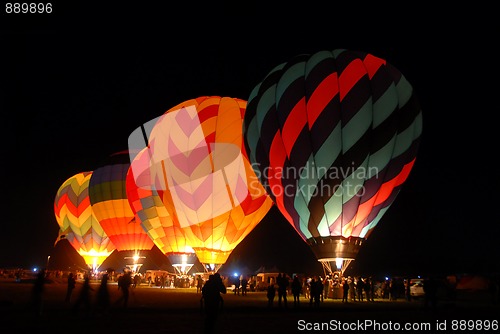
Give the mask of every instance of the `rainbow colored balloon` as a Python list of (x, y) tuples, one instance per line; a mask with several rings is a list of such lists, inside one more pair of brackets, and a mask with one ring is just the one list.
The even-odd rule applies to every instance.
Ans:
[(85, 262), (91, 269), (96, 270), (103, 262), (116, 248), (110, 240), (99, 223), (92, 209), (90, 202), (88, 190), (92, 172), (81, 172), (69, 178), (60, 186), (55, 197), (54, 204), (54, 211), (57, 222), (60, 228), (59, 236), (56, 242), (62, 239), (66, 239), (83, 258)]

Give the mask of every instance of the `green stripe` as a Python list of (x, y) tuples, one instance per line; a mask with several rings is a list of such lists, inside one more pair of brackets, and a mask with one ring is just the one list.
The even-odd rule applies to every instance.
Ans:
[(378, 100), (373, 103), (373, 128), (376, 128), (382, 123), (397, 109), (398, 105), (398, 92), (396, 89), (395, 85), (391, 84), (388, 88), (384, 93)]
[(112, 181), (110, 182), (104, 182), (93, 186), (89, 191), (90, 195), (91, 203), (94, 204), (110, 200), (127, 199), (125, 186), (124, 181)]
[(278, 108), (281, 99), (285, 91), (288, 90), (292, 83), (298, 79), (304, 76), (305, 69), (305, 65), (304, 61), (299, 63), (295, 64), (282, 73), (276, 88), (276, 104)]
[(387, 166), (391, 160), (396, 139), (396, 136), (393, 136), (383, 147), (376, 152), (372, 153), (369, 158), (369, 168), (367, 172), (367, 180), (375, 176)]
[(362, 107), (356, 113), (348, 123), (343, 127), (342, 134), (342, 142), (343, 152), (347, 152), (365, 133), (371, 127), (372, 121), (372, 101), (371, 96)]
[(402, 74), (401, 80), (397, 83), (396, 87), (399, 98), (398, 97), (399, 103), (399, 105), (402, 106), (406, 104), (410, 99), (413, 93), (413, 89), (411, 85), (406, 79)]
[(307, 61), (305, 69), (305, 74), (306, 78), (307, 78), (309, 74), (318, 64), (326, 59), (332, 58), (332, 53), (329, 51), (320, 51), (316, 53), (310, 56), (310, 57)]
[(315, 164), (319, 170), (318, 171), (318, 177), (322, 178), (325, 173), (330, 166), (332, 166), (335, 161), (341, 153), (341, 145), (336, 144), (341, 142), (342, 135), (341, 128), (341, 123), (337, 124), (337, 125), (326, 139), (314, 157)]
[(380, 210), (378, 214), (368, 225), (363, 228), (359, 235), (359, 237), (364, 238), (369, 231), (374, 228), (378, 224), (380, 220), (388, 209), (389, 209), (390, 205), (386, 207), (385, 207)]

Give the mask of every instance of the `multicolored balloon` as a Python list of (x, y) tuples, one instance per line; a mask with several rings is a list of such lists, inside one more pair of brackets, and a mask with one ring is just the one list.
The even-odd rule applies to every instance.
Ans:
[(54, 202), (54, 211), (57, 222), (60, 228), (59, 236), (56, 242), (62, 239), (66, 239), (83, 258), (86, 264), (93, 270), (97, 270), (103, 262), (116, 248), (105, 233), (94, 214), (90, 202), (88, 190), (92, 172), (81, 172), (69, 178), (61, 185), (56, 194)]
[(176, 271), (180, 274), (187, 274), (196, 261), (196, 255), (192, 247), (188, 245), (181, 227), (176, 219), (169, 213), (157, 191), (154, 189), (150, 171), (150, 160), (149, 151), (146, 147), (138, 153), (133, 159), (126, 177), (126, 186), (127, 196), (131, 208), (135, 215), (136, 219), (162, 253), (165, 254)]
[(200, 262), (208, 267), (210, 271), (217, 271), (226, 261), (232, 251), (255, 227), (271, 208), (272, 202), (257, 178), (243, 148), (242, 123), (247, 101), (235, 98), (214, 96), (205, 96), (186, 101), (166, 111), (157, 122), (151, 132), (149, 143), (151, 157), (152, 175), (157, 190), (170, 214), (177, 220), (182, 228), (188, 244), (193, 248)]
[(422, 129), (422, 113), (412, 87), (400, 71), (384, 60), (368, 53), (339, 49), (297, 56), (273, 69), (251, 92), (244, 118), (244, 137), (246, 150), (260, 180), (282, 213), (299, 234), (309, 245), (326, 270), (332, 271), (333, 261), (342, 272), (356, 256), (363, 241), (367, 239), (395, 199), (414, 165)]
[(129, 151), (123, 151), (111, 155), (103, 164), (102, 166), (94, 170), (90, 179), (89, 188), (89, 198), (95, 215), (103, 229), (116, 247), (117, 251), (134, 251), (136, 254), (143, 250), (148, 251), (154, 247), (154, 244), (142, 227), (139, 221), (137, 221), (128, 201), (126, 189), (126, 176), (130, 166)]

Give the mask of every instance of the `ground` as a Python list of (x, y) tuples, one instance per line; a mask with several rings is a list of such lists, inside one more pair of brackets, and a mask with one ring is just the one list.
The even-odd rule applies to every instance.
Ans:
[[(311, 308), (303, 296), (299, 308), (293, 308), (293, 299), (289, 296), (287, 309), (277, 307), (276, 299), (273, 308), (268, 309), (265, 292), (249, 292), (247, 296), (235, 295), (231, 293), (224, 294), (224, 306), (217, 323), (217, 332), (234, 334), (251, 333), (290, 333), (314, 331), (321, 329), (325, 332), (340, 329), (347, 332), (371, 332), (374, 328), (378, 332), (389, 331), (395, 327), (409, 325), (415, 327), (429, 326), (434, 332), (440, 326), (446, 325), (448, 330), (453, 326), (490, 326), (498, 332), (500, 304), (494, 302), (484, 293), (461, 295), (455, 301), (439, 300), (435, 308), (425, 308), (423, 300), (409, 302), (402, 299), (394, 301), (380, 299), (373, 302), (357, 302), (343, 303), (337, 299), (327, 299), (321, 303), (319, 308)], [(12, 279), (0, 280), (0, 312), (2, 328), (10, 328), (18, 333), (40, 331), (55, 333), (149, 333), (203, 333), (204, 316), (200, 307), (200, 295), (195, 288), (174, 289), (174, 288), (163, 289), (141, 285), (131, 291), (128, 309), (115, 302), (121, 297), (115, 282), (109, 285), (112, 305), (108, 313), (96, 312), (87, 316), (82, 308), (75, 315), (71, 309), (78, 295), (81, 284), (74, 291), (72, 303), (67, 305), (64, 301), (66, 286), (64, 281), (55, 281), (45, 284), (43, 294), (43, 307), (41, 315), (33, 313), (29, 306), (33, 282), (16, 282)], [(98, 287), (98, 282), (92, 282), (94, 298)]]

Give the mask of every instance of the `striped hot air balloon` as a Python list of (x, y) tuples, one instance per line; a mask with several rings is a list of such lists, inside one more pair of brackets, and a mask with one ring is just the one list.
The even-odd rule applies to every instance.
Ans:
[(126, 176), (130, 166), (129, 151), (122, 151), (111, 155), (100, 167), (94, 170), (89, 185), (89, 197), (92, 208), (100, 224), (111, 240), (116, 247), (117, 251), (131, 253), (131, 257), (135, 256), (134, 263), (130, 264), (132, 270), (136, 271), (138, 263), (136, 263), (141, 251), (150, 251), (154, 246), (154, 244), (135, 217), (128, 200), (126, 190)]
[(247, 101), (235, 98), (214, 96), (205, 96), (186, 101), (166, 111), (152, 129), (149, 141), (152, 163), (152, 177), (166, 207), (182, 228), (188, 244), (194, 249), (199, 261), (211, 271), (217, 271), (227, 260), (232, 251), (254, 228), (262, 219), (272, 206), (272, 202), (257, 178), (243, 149), (242, 123)]
[(400, 71), (383, 59), (368, 53), (339, 49), (297, 56), (273, 69), (251, 92), (244, 120), (244, 137), (246, 150), (259, 178), (281, 212), (304, 240), (308, 243), (318, 259), (329, 272), (336, 271), (335, 266), (343, 273), (351, 261), (355, 259), (363, 241), (368, 237), (393, 202), (414, 165), (422, 129), (421, 110), (412, 87)]
[(149, 150), (145, 147), (136, 155), (132, 155), (133, 159), (126, 177), (126, 186), (127, 196), (131, 208), (142, 227), (160, 250), (167, 257), (174, 268), (181, 275), (188, 273), (196, 261), (196, 255), (192, 247), (188, 245), (182, 229), (177, 220), (170, 214), (162, 201), (162, 199), (154, 187), (151, 176)]
[(69, 178), (61, 185), (56, 194), (54, 202), (54, 211), (57, 222), (60, 228), (59, 236), (56, 242), (64, 238), (69, 241), (72, 246), (83, 258), (86, 264), (93, 270), (97, 270), (103, 261), (116, 249), (106, 234), (95, 216), (91, 206), (88, 192), (89, 184), (92, 172), (81, 172)]

